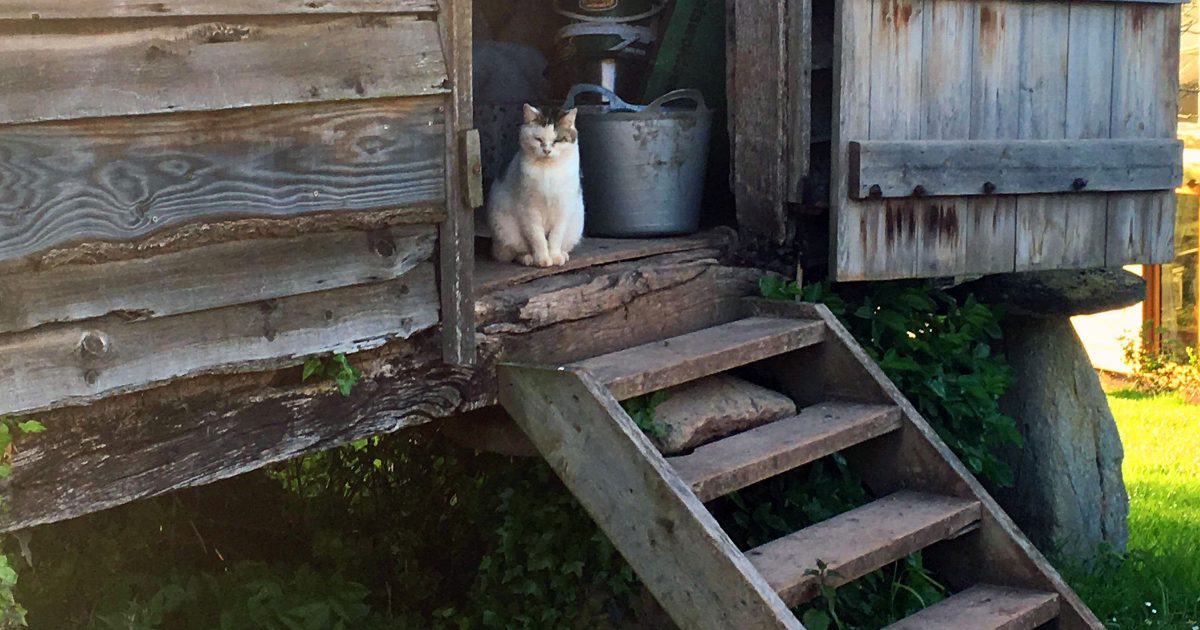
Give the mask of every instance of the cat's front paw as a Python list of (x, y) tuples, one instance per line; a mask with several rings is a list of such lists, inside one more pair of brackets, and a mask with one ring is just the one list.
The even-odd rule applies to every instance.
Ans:
[(553, 265), (550, 255), (538, 256), (530, 254), (526, 254), (521, 257), (521, 264), (527, 266), (548, 267)]
[(569, 256), (566, 252), (559, 251), (550, 254), (551, 266), (560, 266), (564, 265), (568, 262)]

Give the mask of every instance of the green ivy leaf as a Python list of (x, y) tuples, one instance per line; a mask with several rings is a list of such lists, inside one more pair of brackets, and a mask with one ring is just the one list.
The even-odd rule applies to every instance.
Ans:
[(30, 420), (18, 423), (18, 427), (21, 432), (27, 434), (35, 434), (45, 431), (45, 427), (41, 422), (34, 420)]
[(323, 360), (319, 357), (311, 357), (306, 360), (303, 366), (302, 381), (306, 381), (323, 367)]
[(809, 609), (803, 614), (802, 621), (803, 626), (808, 630), (828, 630), (831, 624), (830, 618), (824, 611), (817, 609)]

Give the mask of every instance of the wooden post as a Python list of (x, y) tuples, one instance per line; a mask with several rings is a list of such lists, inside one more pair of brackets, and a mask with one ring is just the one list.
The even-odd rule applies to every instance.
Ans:
[(439, 21), (452, 91), (447, 100), (446, 121), (446, 191), (447, 217), (441, 227), (439, 240), (442, 337), (444, 359), (450, 364), (469, 365), (475, 363), (475, 341), (473, 296), (474, 246), (474, 209), (466, 196), (470, 189), (465, 178), (473, 176), (464, 169), (463, 150), (468, 131), (472, 126), (472, 21), (470, 0), (441, 0)]

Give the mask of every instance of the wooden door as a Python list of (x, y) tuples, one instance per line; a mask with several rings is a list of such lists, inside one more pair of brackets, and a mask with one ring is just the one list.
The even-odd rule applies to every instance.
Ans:
[(839, 281), (966, 275), (1161, 262), (1171, 258), (1175, 188), (1181, 179), (1181, 146), (1175, 139), (1180, 6), (1174, 3), (976, 0), (843, 0), (837, 4), (831, 190), (831, 270)]

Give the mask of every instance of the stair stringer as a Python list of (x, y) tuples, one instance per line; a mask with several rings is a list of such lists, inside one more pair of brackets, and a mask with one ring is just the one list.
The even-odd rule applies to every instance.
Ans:
[(753, 299), (748, 301), (750, 311), (759, 315), (823, 320), (828, 328), (824, 344), (777, 356), (763, 363), (783, 391), (802, 404), (833, 398), (866, 403), (892, 403), (900, 408), (904, 421), (901, 430), (844, 452), (873, 492), (881, 496), (905, 488), (979, 500), (983, 510), (978, 530), (924, 551), (925, 558), (938, 573), (956, 586), (965, 587), (983, 582), (1053, 591), (1060, 596), (1061, 606), (1058, 627), (1062, 630), (1101, 630), (1105, 627), (942, 440), (937, 433), (824, 305)]
[(679, 627), (691, 630), (723, 630), (737, 628), (804, 630), (800, 623), (637, 426), (609, 392), (584, 370), (550, 369), (505, 364), (498, 368), (500, 402), (575, 496)]

